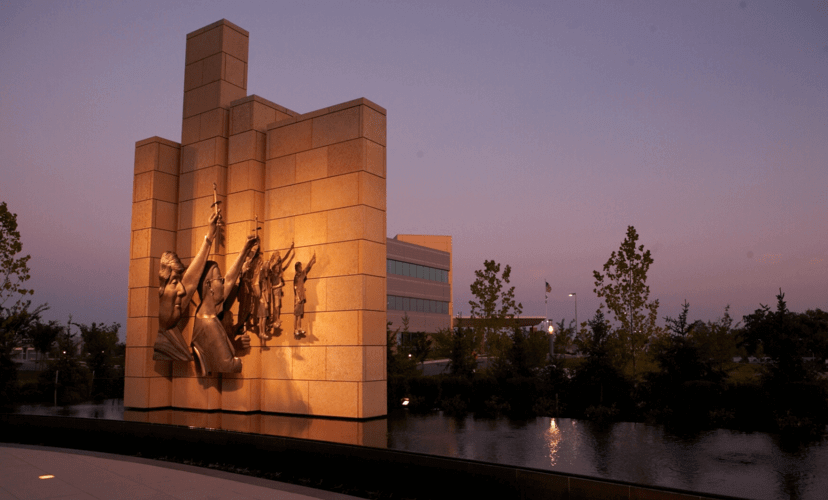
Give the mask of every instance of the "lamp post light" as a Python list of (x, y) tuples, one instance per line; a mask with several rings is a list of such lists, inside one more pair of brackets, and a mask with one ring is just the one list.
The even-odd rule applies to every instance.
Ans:
[(549, 324), (549, 320), (547, 320), (549, 339), (549, 347), (550, 359), (554, 359), (554, 326), (551, 324)]
[(578, 329), (578, 325), (579, 327), (577, 316), (577, 294), (574, 292), (570, 293), (569, 292), (569, 296), (575, 298), (575, 319), (576, 323), (575, 327), (577, 333)]

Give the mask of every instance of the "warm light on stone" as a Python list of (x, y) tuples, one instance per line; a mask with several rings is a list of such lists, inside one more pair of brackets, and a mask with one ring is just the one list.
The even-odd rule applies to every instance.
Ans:
[[(386, 305), (386, 191), (385, 170), (386, 109), (362, 98), (302, 114), (246, 92), (249, 33), (224, 19), (187, 35), (181, 143), (155, 137), (136, 142), (134, 179), (125, 388), (125, 407), (138, 409), (171, 407), (202, 410), (255, 411), (362, 419), (386, 415), (385, 323)], [(249, 338), (250, 348), (234, 347), (242, 371), (203, 374), (198, 360), (169, 361), (153, 354), (159, 332), (159, 311), (168, 318), (170, 308), (159, 307), (159, 260), (165, 251), (175, 252), (186, 269), (196, 258), (208, 232), (207, 220), (217, 209), (221, 209), (220, 244), (212, 243), (207, 258), (217, 263), (213, 284), (231, 268), (250, 235), (258, 235), (262, 260), (266, 261), (277, 251), (286, 258), (280, 314), (270, 319), (282, 326), (269, 335), (246, 322), (241, 333)], [(304, 272), (313, 261), (304, 284), (304, 315), (299, 323), (294, 316), (294, 265), (300, 261)], [(175, 333), (190, 348), (198, 296), (184, 307)], [(233, 325), (238, 326), (239, 304), (237, 300), (230, 310)]]

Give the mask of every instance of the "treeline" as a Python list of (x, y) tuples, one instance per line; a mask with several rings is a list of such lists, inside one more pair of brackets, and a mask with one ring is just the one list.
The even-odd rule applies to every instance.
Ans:
[[(118, 342), (119, 323), (108, 325), (94, 323), (90, 325), (74, 323), (70, 320), (65, 326), (55, 321), (44, 322), (37, 318), (27, 324), (14, 327), (14, 342), (7, 342), (0, 354), (0, 404), (51, 402), (62, 404), (71, 404), (94, 400), (123, 397), (125, 344)], [(19, 370), (18, 361), (13, 358), (14, 347), (33, 347), (35, 351), (34, 370)]]
[[(688, 304), (678, 319), (666, 318), (668, 327), (662, 336), (650, 340), (639, 356), (635, 375), (623, 342), (600, 311), (577, 332), (561, 332), (571, 338), (572, 351), (580, 354), (548, 356), (548, 334), (516, 328), (509, 333), (507, 347), (490, 356), (488, 368), (476, 370), (474, 328), (460, 326), (435, 336), (434, 354), (450, 359), (445, 374), (429, 377), (421, 376), (417, 356), (409, 357), (405, 348), (389, 349), (388, 408), (399, 408), (405, 398), (410, 411), (429, 411), (439, 409), (449, 413), (472, 412), (479, 415), (539, 416), (566, 417), (604, 421), (639, 421), (691, 429), (716, 428), (792, 433), (808, 436), (821, 435), (828, 424), (828, 387), (825, 380), (825, 361), (828, 356), (828, 313), (818, 309), (800, 313), (789, 312), (781, 292), (775, 311), (764, 305), (743, 319), (744, 325), (736, 328), (727, 312), (717, 322), (687, 322)], [(750, 363), (748, 357), (764, 361)]]
[[(594, 271), (595, 293), (603, 302), (591, 320), (578, 325), (560, 320), (554, 333), (554, 355), (550, 357), (548, 332), (526, 331), (514, 326), (523, 308), (514, 298), (514, 287), (508, 288), (510, 268), (487, 260), (472, 286), (471, 321), (434, 335), (430, 346), (425, 335), (406, 335), (413, 340), (394, 349), (398, 332), (389, 330), (388, 369), (388, 408), (398, 408), (404, 399), (411, 411), (473, 412), (486, 415), (507, 414), (517, 416), (539, 415), (610, 421), (639, 421), (694, 428), (727, 428), (792, 433), (808, 436), (822, 435), (828, 424), (828, 387), (825, 362), (828, 358), (828, 313), (819, 309), (798, 313), (789, 311), (781, 289), (774, 308), (764, 305), (734, 324), (727, 307), (718, 321), (690, 321), (687, 301), (678, 318), (665, 317), (663, 326), (658, 324), (659, 300), (650, 300), (646, 278), (653, 257), (642, 245), (637, 245), (638, 235), (631, 225), (618, 251), (613, 252), (601, 271)], [(429, 353), (449, 360), (447, 374), (423, 378), (416, 366)], [(478, 370), (477, 354), (486, 354), (488, 367)]]

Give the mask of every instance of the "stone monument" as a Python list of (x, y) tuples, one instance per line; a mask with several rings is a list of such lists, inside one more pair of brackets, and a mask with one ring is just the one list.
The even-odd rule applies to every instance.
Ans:
[(301, 114), (247, 92), (248, 32), (223, 19), (187, 35), (181, 143), (155, 137), (136, 142), (135, 157), (126, 359), (125, 406), (130, 409), (172, 408), (277, 413), (362, 419), (386, 415), (385, 323), (386, 319), (386, 110), (364, 98)]

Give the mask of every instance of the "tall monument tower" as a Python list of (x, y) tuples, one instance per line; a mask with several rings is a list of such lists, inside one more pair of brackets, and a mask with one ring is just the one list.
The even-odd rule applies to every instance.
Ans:
[[(385, 321), (386, 317), (386, 110), (364, 98), (301, 114), (255, 95), (247, 95), (248, 32), (223, 19), (187, 35), (181, 143), (157, 137), (136, 142), (129, 285), (125, 395), (126, 408), (174, 408), (208, 410), (254, 411), (361, 419), (386, 415)], [(153, 347), (159, 332), (160, 258), (165, 251), (174, 251), (184, 266), (190, 265), (203, 244), (215, 200), (221, 208), (220, 242), (211, 244), (208, 258), (224, 270), (232, 265), (250, 235), (258, 235), (264, 259), (277, 251), (284, 257), (293, 244), (295, 253), (285, 271), (281, 314), (283, 329), (270, 336), (250, 335), (250, 348), (236, 346), (234, 355), (242, 361), (241, 373), (201, 373), (198, 361), (153, 360)], [(315, 262), (305, 284), (304, 337), (294, 336), (294, 263), (305, 265), (315, 256)], [(188, 346), (192, 339), (198, 293), (175, 326)], [(236, 302), (222, 320), (227, 326), (239, 312)], [(232, 343), (235, 332), (228, 326), (227, 334)]]

